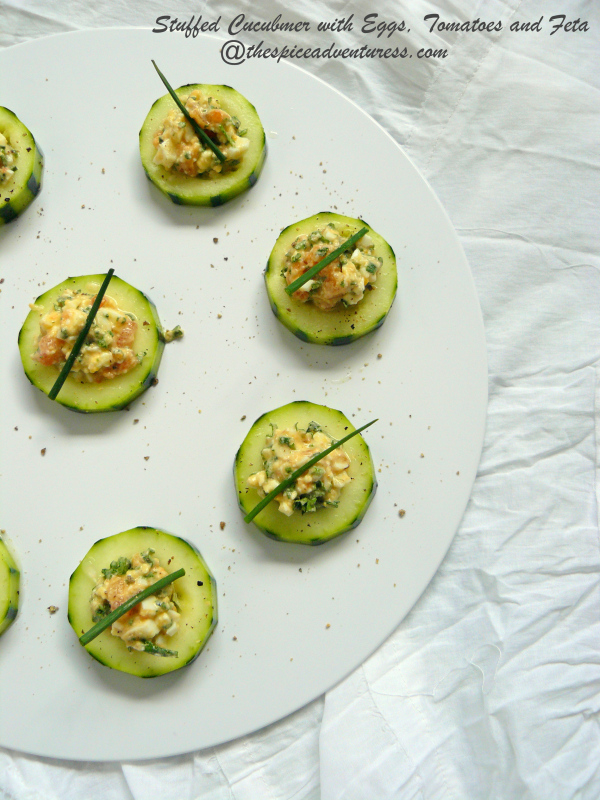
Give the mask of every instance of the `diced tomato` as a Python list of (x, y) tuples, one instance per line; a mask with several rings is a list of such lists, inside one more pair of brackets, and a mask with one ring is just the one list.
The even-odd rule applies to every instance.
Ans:
[(38, 345), (38, 350), (34, 358), (43, 365), (50, 366), (56, 364), (63, 359), (62, 348), (65, 343), (62, 339), (46, 334), (40, 338)]
[(117, 347), (132, 347), (137, 329), (137, 322), (133, 320), (129, 319), (120, 331), (115, 337), (114, 342)]

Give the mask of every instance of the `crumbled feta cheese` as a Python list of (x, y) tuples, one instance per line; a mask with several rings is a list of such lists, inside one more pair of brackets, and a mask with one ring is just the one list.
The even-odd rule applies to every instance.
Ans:
[(171, 110), (155, 135), (153, 142), (156, 151), (153, 161), (166, 169), (181, 173), (190, 177), (212, 177), (221, 172), (233, 169), (239, 164), (250, 144), (249, 140), (238, 134), (239, 122), (221, 107), (215, 97), (205, 97), (201, 90), (196, 89), (187, 96), (180, 97), (187, 111), (201, 129), (209, 135), (226, 159), (222, 162), (208, 145), (201, 142), (192, 125), (178, 108)]
[[(164, 645), (163, 634), (172, 638), (178, 631), (180, 616), (177, 605), (177, 599), (171, 583), (157, 592), (147, 597), (115, 621), (111, 627), (111, 634), (122, 639), (129, 649), (157, 653)], [(90, 601), (92, 616), (95, 621), (121, 605), (128, 599), (168, 574), (154, 555), (153, 549), (135, 555), (130, 559), (123, 557), (111, 563), (110, 567), (103, 570), (103, 575), (94, 588)]]
[[(292, 295), (301, 302), (311, 301), (314, 305), (323, 310), (332, 309), (340, 303), (346, 306), (357, 305), (363, 298), (367, 287), (375, 283), (383, 261), (381, 257), (375, 255), (375, 246), (372, 238), (366, 233), (356, 244), (351, 255), (343, 253), (322, 269)], [(330, 222), (322, 228), (313, 231), (309, 234), (300, 234), (294, 241), (284, 258), (282, 274), (288, 285), (343, 244), (351, 234), (346, 232), (343, 236), (336, 228), (335, 224)]]
[[(262, 451), (263, 469), (248, 477), (247, 484), (257, 490), (260, 496), (265, 496), (316, 454), (322, 452), (331, 446), (332, 438), (315, 423), (311, 423), (306, 430), (298, 429), (274, 429), (271, 436), (267, 437), (265, 447)], [(279, 506), (279, 511), (289, 517), (295, 510), (303, 513), (312, 512), (324, 507), (337, 505), (343, 488), (351, 479), (347, 472), (351, 460), (342, 447), (335, 449), (298, 477), (292, 486), (276, 496)]]

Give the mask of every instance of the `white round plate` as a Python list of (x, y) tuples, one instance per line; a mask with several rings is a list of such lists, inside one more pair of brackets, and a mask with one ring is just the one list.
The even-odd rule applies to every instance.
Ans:
[[(1, 745), (40, 755), (83, 760), (138, 759), (178, 754), (230, 740), (280, 719), (322, 694), (367, 658), (395, 629), (429, 582), (448, 548), (468, 502), (482, 446), (487, 398), (486, 356), (482, 319), (469, 268), (453, 228), (429, 186), (393, 140), (354, 104), (320, 81), (287, 64), (248, 62), (235, 68), (221, 62), (218, 40), (111, 28), (50, 37), (0, 52), (0, 72), (11, 75), (1, 99), (32, 130), (47, 158), (42, 192), (23, 216), (1, 229), (1, 378), (2, 526), (23, 569), (18, 619), (0, 640)], [(142, 680), (108, 669), (89, 658), (67, 622), (68, 577), (95, 540), (140, 525), (159, 526), (196, 544), (218, 580), (219, 623), (201, 657), (189, 667), (162, 678)], [(35, 296), (69, 276), (105, 271), (110, 268), (154, 299), (165, 328), (181, 324), (186, 336), (166, 347), (157, 385), (124, 412), (79, 416), (50, 401), (25, 380), (16, 345), (18, 331)], [(274, 542), (243, 522), (233, 489), (232, 464), (238, 447), (253, 421), (266, 411), (299, 398), (339, 408), (358, 425), (380, 418), (365, 434), (377, 468), (379, 490), (361, 526), (343, 537), (316, 548)], [(388, 319), (378, 331), (348, 346), (332, 348), (304, 344), (280, 325), (270, 311), (261, 273), (280, 229), (323, 209), (365, 219), (392, 244), (398, 259), (399, 293)], [(222, 207), (193, 209), (174, 205), (145, 178), (137, 148), (138, 131), (151, 105), (165, 91), (151, 64), (153, 57), (174, 86), (195, 82), (231, 84), (256, 106), (267, 134), (269, 154), (257, 186)]]

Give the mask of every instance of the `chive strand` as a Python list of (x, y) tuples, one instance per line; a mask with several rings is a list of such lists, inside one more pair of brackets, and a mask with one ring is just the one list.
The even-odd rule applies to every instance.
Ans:
[(87, 316), (86, 321), (76, 340), (72, 349), (56, 380), (48, 394), (48, 396), (51, 400), (55, 400), (63, 385), (84, 343), (107, 289), (114, 272), (112, 267), (107, 273)]
[(185, 117), (191, 124), (196, 134), (203, 143), (211, 149), (218, 159), (222, 162), (226, 161), (226, 156), (191, 116), (173, 89), (164, 75), (160, 70), (154, 60), (151, 60), (153, 65), (166, 88), (178, 107)]
[(360, 238), (368, 232), (368, 227), (364, 227), (350, 237), (341, 245), (326, 256), (320, 261), (314, 265), (285, 288), (286, 294), (291, 295), (303, 285), (312, 278), (326, 266), (348, 249), (354, 245)]
[(95, 638), (118, 619), (143, 600), (184, 575), (185, 575), (185, 568), (180, 569), (161, 578), (136, 594), (120, 605), (78, 638), (83, 647)]
[(320, 460), (352, 438), (379, 420), (375, 419), (353, 431), (334, 443), (324, 450), (314, 456), (303, 465), (297, 469), (264, 497), (259, 502), (244, 518), (245, 523), (251, 522), (275, 497), (286, 489), (291, 485), (304, 473)]

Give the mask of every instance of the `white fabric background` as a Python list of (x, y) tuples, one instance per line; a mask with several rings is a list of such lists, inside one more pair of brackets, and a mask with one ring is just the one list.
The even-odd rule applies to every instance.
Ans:
[[(600, 6), (592, 0), (449, 0), (379, 1), (375, 10), (363, 0), (302, 0), (288, 13), (280, 0), (206, 2), (90, 0), (0, 0), (0, 47), (71, 29), (120, 25), (152, 26), (158, 14), (230, 19), (242, 10), (250, 17), (319, 20), (376, 12), (387, 21), (405, 19), (412, 31), (393, 43), (449, 48), (448, 58), (439, 61), (303, 62), (303, 66), (360, 103), (406, 149), (447, 208), (469, 258), (484, 315), (489, 359), (489, 415), (482, 459), (470, 503), (450, 551), (430, 586), (390, 640), (345, 682), (295, 715), (240, 741), (176, 758), (136, 764), (82, 764), (35, 758), (0, 749), (0, 795), (11, 800), (196, 800), (303, 800), (466, 799), (596, 800), (600, 795), (600, 564), (596, 485), (600, 327), (599, 191), (600, 181)], [(422, 17), (435, 11), (445, 20), (502, 19), (502, 33), (429, 33)], [(549, 34), (548, 17), (559, 14), (588, 20), (589, 32)], [(535, 21), (544, 14), (544, 30), (541, 34), (508, 32), (512, 20)], [(341, 45), (363, 44), (358, 30), (333, 37)], [(294, 45), (297, 36), (268, 33), (269, 43)], [(323, 46), (321, 33), (304, 37)], [(246, 35), (246, 44), (268, 36)]]

